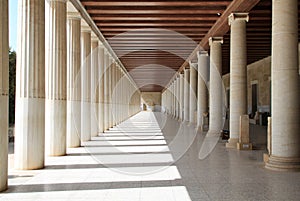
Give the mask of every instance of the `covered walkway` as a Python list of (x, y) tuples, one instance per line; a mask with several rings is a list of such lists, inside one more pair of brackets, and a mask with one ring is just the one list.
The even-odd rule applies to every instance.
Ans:
[[(225, 142), (220, 141), (210, 155), (205, 160), (199, 160), (198, 155), (206, 133), (200, 133), (196, 136), (194, 127), (181, 123), (167, 115), (159, 112), (141, 112), (126, 121), (85, 143), (81, 148), (67, 148), (67, 156), (55, 157), (46, 157), (45, 168), (40, 170), (13, 170), (13, 152), (9, 156), (9, 188), (0, 197), (0, 201), (17, 200), (84, 200), (119, 201), (129, 200), (154, 201), (226, 200), (297, 200), (300, 196), (300, 174), (293, 172), (273, 172), (265, 169), (262, 159), (262, 151), (240, 152), (225, 148)], [(182, 149), (178, 149), (177, 142)]]

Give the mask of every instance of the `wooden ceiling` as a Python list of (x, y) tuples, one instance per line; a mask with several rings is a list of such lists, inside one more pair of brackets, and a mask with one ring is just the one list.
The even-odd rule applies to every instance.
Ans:
[(123, 0), (80, 0), (87, 11), (135, 81), (142, 91), (162, 91), (177, 70), (187, 67), (188, 61), (196, 58), (196, 52), (201, 48), (209, 50), (208, 39), (211, 36), (224, 36), (223, 53), (223, 74), (229, 73), (229, 29), (227, 17), (232, 12), (250, 12), (250, 20), (247, 26), (248, 63), (254, 62), (271, 54), (271, 0), (198, 0), (178, 1), (166, 0), (162, 1), (154, 0), (143, 1)]

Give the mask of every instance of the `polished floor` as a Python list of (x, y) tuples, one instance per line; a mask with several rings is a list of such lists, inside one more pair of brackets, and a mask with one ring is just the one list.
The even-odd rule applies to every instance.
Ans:
[(9, 178), (9, 189), (5, 192), (0, 194), (0, 200), (90, 200), (113, 201), (173, 201), (228, 200), (300, 200), (300, 173), (292, 172), (275, 172), (264, 169), (262, 158), (263, 150), (247, 151), (230, 150), (225, 148), (225, 142), (218, 140), (212, 152), (203, 160), (199, 160), (199, 151), (205, 147), (203, 143), (206, 139), (205, 134), (195, 132), (193, 127), (181, 123), (162, 113), (141, 112), (120, 125), (97, 137), (93, 137), (91, 141), (85, 143), (83, 147), (68, 149), (68, 155), (61, 157), (46, 157), (46, 169), (29, 171), (19, 171), (13, 169), (13, 152), (9, 156), (10, 161)]

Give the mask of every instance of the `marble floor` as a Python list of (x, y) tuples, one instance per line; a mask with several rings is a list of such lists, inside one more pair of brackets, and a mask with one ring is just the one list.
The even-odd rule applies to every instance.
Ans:
[(204, 133), (197, 133), (192, 125), (182, 124), (163, 113), (141, 112), (111, 130), (92, 138), (90, 142), (85, 142), (83, 147), (68, 149), (68, 155), (60, 157), (47, 157), (45, 170), (19, 171), (13, 169), (13, 148), (9, 156), (9, 189), (5, 192), (0, 194), (0, 201), (19, 200), (90, 200), (113, 201), (172, 201), (229, 200), (300, 200), (300, 173), (290, 172), (275, 172), (264, 169), (262, 160), (263, 150), (247, 151), (241, 151), (226, 149), (224, 141), (217, 140), (211, 152), (205, 159), (199, 160), (199, 151), (205, 147), (204, 143), (207, 139)]

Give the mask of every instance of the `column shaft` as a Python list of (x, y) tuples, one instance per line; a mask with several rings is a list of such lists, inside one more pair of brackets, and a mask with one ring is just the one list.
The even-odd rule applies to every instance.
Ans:
[(189, 83), (190, 79), (190, 71), (189, 69), (185, 69), (184, 72), (184, 121), (188, 122), (189, 120), (189, 108), (190, 100), (189, 102), (190, 96), (190, 87)]
[(9, 34), (8, 19), (8, 0), (2, 0), (0, 3), (0, 30), (1, 28), (0, 37), (0, 53), (1, 57), (0, 64), (0, 165), (0, 192), (7, 189), (8, 169), (8, 103), (9, 81), (9, 54), (8, 56), (9, 49), (9, 45), (8, 43), (9, 39), (8, 32)]
[(206, 51), (202, 51), (197, 53), (198, 57), (198, 84), (197, 91), (198, 89), (197, 98), (197, 127), (203, 129), (202, 127), (203, 123), (203, 113), (207, 113), (208, 111), (208, 92), (207, 88), (208, 76), (208, 64), (209, 66), (208, 58), (208, 54)]
[(18, 36), (16, 84), (16, 103), (15, 126), (15, 161), (14, 165), (16, 169), (38, 169), (44, 167), (45, 135), (45, 1), (20, 0), (19, 3)]
[(67, 38), (66, 29), (66, 1), (56, 0), (50, 0), (47, 4), (46, 9), (49, 16), (46, 27), (46, 56), (46, 112), (45, 110), (46, 116), (45, 124), (46, 130), (45, 134), (46, 136), (46, 155), (59, 156), (66, 154), (66, 130), (67, 132), (66, 123), (66, 107), (67, 89), (66, 85), (67, 81), (67, 61), (66, 56), (67, 53), (66, 36)]
[(98, 131), (99, 133), (103, 133), (104, 131), (104, 68), (105, 70), (104, 63), (105, 57), (104, 53), (104, 49), (103, 45), (100, 45), (98, 53), (99, 53), (99, 57), (98, 74), (97, 83), (99, 96), (98, 115)]
[(196, 118), (195, 113), (197, 109), (197, 74), (197, 64), (190, 64), (190, 97), (189, 99), (190, 101), (189, 109), (190, 108), (189, 116), (190, 114), (189, 120), (191, 124), (197, 123), (195, 122), (197, 121)]
[(300, 118), (299, 89), (298, 52), (298, 0), (273, 0), (272, 27), (272, 64), (271, 68), (272, 84), (272, 142), (271, 140), (272, 148), (271, 155), (266, 165), (267, 168), (275, 170), (300, 170), (300, 138), (299, 134), (300, 126), (299, 122)]
[(224, 113), (223, 108), (223, 84), (221, 76), (222, 70), (222, 48), (221, 46), (223, 42), (223, 38), (221, 37), (212, 37), (209, 39), (210, 45), (210, 80), (209, 107), (210, 111), (209, 116), (209, 133), (220, 134), (220, 132), (223, 127), (223, 117)]
[(91, 84), (91, 55), (90, 57), (91, 49), (91, 32), (88, 27), (84, 27), (81, 34), (81, 59), (82, 63), (81, 72), (81, 122), (81, 141), (89, 141), (91, 138)]
[(230, 43), (230, 137), (227, 147), (236, 148), (239, 136), (240, 115), (247, 114), (247, 64), (246, 41), (246, 23), (248, 20), (248, 13), (234, 13), (229, 16), (229, 23), (231, 26)]
[(67, 28), (67, 147), (80, 147), (81, 119), (81, 106), (80, 108), (81, 100), (81, 85), (80, 74), (81, 60), (80, 56), (81, 52), (80, 45), (81, 23), (81, 19), (79, 14), (68, 13)]
[(109, 128), (109, 71), (109, 55), (106, 51), (105, 54), (105, 60), (104, 64), (105, 68), (104, 69), (104, 130), (108, 130)]
[(96, 87), (97, 85), (96, 80), (97, 82), (99, 64), (98, 57), (99, 59), (98, 50), (98, 38), (96, 37), (92, 37), (91, 50), (91, 137), (94, 137), (98, 135), (98, 122), (97, 124), (98, 118), (98, 104), (99, 94)]
[(179, 113), (180, 119), (182, 122), (184, 118), (183, 117), (184, 113), (183, 108), (184, 110), (184, 75), (182, 74), (180, 74), (180, 98)]

